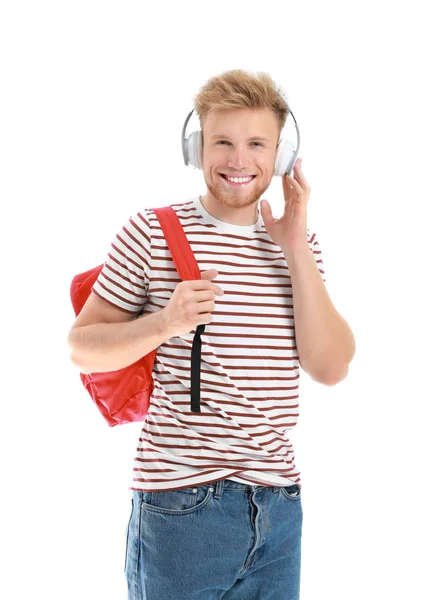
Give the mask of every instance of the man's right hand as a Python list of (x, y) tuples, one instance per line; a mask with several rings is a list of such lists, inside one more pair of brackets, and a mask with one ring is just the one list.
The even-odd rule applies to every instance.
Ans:
[(215, 307), (215, 295), (224, 295), (223, 290), (216, 284), (211, 282), (218, 274), (217, 269), (211, 269), (201, 273), (202, 279), (182, 281), (177, 285), (166, 307), (162, 309), (167, 329), (173, 335), (171, 337), (180, 336), (195, 330), (199, 324), (209, 324), (212, 320), (212, 312)]

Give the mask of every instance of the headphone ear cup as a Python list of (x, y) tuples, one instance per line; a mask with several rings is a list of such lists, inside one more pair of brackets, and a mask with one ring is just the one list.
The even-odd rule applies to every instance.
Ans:
[(187, 141), (188, 162), (198, 169), (202, 169), (202, 131), (195, 131), (190, 134)]
[(294, 147), (290, 140), (280, 140), (278, 146), (276, 155), (274, 175), (277, 176), (282, 176), (286, 173), (290, 174), (293, 167), (295, 163), (297, 157), (294, 150)]

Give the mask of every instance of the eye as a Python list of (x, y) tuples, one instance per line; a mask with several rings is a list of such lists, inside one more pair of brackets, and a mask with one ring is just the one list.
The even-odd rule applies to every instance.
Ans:
[[(255, 145), (257, 146), (255, 147), (262, 146), (263, 148), (264, 144), (262, 143), (257, 141), (250, 144)], [(225, 140), (220, 140), (215, 143), (220, 144), (229, 144), (231, 143)]]

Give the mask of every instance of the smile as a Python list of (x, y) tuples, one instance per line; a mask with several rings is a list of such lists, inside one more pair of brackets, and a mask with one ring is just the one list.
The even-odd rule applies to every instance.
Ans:
[(221, 176), (229, 186), (234, 187), (245, 187), (251, 183), (256, 176), (236, 177), (232, 177), (222, 174), (220, 174)]

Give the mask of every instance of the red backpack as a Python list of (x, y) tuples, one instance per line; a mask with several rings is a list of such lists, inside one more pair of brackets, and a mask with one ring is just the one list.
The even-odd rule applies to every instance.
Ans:
[[(109, 426), (144, 420), (149, 409), (150, 399), (154, 386), (152, 374), (157, 348), (127, 367), (115, 371), (87, 374), (80, 373), (81, 381)], [(170, 207), (162, 207), (152, 209), (157, 216), (176, 267), (181, 280), (192, 280), (201, 279), (201, 273), (184, 231), (175, 211)], [(91, 292), (92, 287), (104, 265), (102, 264), (86, 272), (76, 275), (72, 280), (70, 293), (72, 304), (77, 317)], [(191, 412), (200, 412), (200, 375), (201, 335), (205, 328), (204, 324), (197, 326), (193, 342), (191, 370)]]

